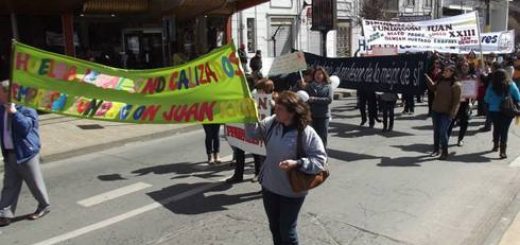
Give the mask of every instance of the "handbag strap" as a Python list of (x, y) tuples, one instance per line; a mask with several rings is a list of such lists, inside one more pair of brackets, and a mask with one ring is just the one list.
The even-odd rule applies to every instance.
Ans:
[(297, 152), (296, 156), (298, 160), (304, 156), (303, 150), (302, 139), (303, 132), (299, 130), (297, 130), (297, 137), (296, 148)]

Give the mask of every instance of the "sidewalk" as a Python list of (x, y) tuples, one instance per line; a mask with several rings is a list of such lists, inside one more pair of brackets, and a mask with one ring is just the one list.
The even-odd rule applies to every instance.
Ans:
[(100, 121), (86, 120), (54, 114), (40, 115), (40, 135), (42, 143), (41, 158), (46, 162), (64, 159), (74, 156), (95, 152), (101, 150), (118, 146), (131, 142), (139, 141), (168, 136), (179, 133), (183, 133), (195, 130), (200, 129), (201, 125), (187, 124), (168, 124), (164, 125), (140, 124), (132, 124)]

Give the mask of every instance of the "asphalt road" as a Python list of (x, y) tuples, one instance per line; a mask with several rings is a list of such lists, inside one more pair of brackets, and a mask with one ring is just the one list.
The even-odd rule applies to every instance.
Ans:
[[(491, 244), (507, 227), (512, 215), (516, 215), (515, 198), (520, 189), (519, 169), (514, 161), (520, 153), (520, 127), (513, 125), (510, 135), (508, 160), (498, 160), (498, 154), (488, 152), (491, 148), (491, 133), (477, 133), (484, 119), (475, 117), (470, 121), (470, 128), (463, 147), (451, 146), (450, 161), (438, 161), (427, 157), (432, 145), (431, 121), (424, 116), (425, 104), (420, 105), (415, 116), (398, 116), (393, 133), (381, 134), (381, 124), (372, 129), (359, 127), (358, 111), (353, 108), (354, 99), (334, 101), (334, 116), (330, 130), (329, 149), (331, 176), (325, 184), (310, 193), (305, 202), (299, 220), (300, 244)], [(259, 190), (259, 185), (248, 181), (231, 186), (220, 181), (232, 173), (232, 167), (227, 164), (209, 167), (204, 163), (205, 154), (202, 130), (160, 139), (129, 144), (121, 147), (43, 165), (44, 174), (50, 194), (53, 209), (49, 215), (38, 221), (25, 221), (22, 216), (35, 210), (36, 204), (25, 187), (18, 206), (19, 221), (0, 229), (0, 244), (227, 244), (271, 244), (270, 236)], [(228, 157), (231, 153), (229, 146), (222, 141), (222, 154)], [(252, 162), (246, 171), (248, 179), (252, 177)]]

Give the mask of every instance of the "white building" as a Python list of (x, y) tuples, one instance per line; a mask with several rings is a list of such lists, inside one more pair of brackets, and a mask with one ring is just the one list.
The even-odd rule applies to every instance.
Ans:
[[(256, 50), (262, 50), (264, 65), (263, 72), (266, 73), (269, 69), (274, 57), (288, 53), (295, 49), (321, 55), (321, 32), (311, 31), (312, 19), (311, 0), (271, 0), (270, 2), (264, 3), (237, 13), (233, 15), (232, 22), (233, 38), (237, 46), (245, 45), (249, 57), (253, 57)], [(430, 19), (460, 14), (476, 10), (480, 12), (482, 28), (484, 29), (485, 4), (479, 0), (386, 0), (385, 6), (381, 6), (387, 17), (396, 21), (414, 21)], [(360, 20), (359, 16), (364, 0), (337, 0), (337, 15), (338, 21), (337, 30), (329, 32), (327, 38), (327, 57), (347, 57), (354, 56), (359, 49), (364, 50)], [(491, 1), (491, 31), (500, 31), (505, 30), (507, 23), (508, 0)]]
[[(289, 53), (294, 49), (321, 55), (322, 41), (320, 32), (311, 30), (312, 23), (311, 0), (273, 0), (256, 6), (235, 14), (232, 19), (233, 38), (238, 47), (244, 43), (249, 57), (253, 57), (256, 50), (262, 50), (264, 66), (263, 72), (266, 73), (275, 57), (284, 54)], [(331, 57), (346, 56), (350, 56), (354, 53), (352, 36), (359, 35), (352, 27), (359, 12), (359, 0), (337, 0), (338, 8), (338, 27), (336, 31), (329, 32), (327, 38), (327, 56)]]

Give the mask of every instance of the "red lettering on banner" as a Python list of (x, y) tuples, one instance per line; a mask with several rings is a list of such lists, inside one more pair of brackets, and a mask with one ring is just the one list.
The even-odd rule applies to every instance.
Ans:
[(148, 117), (148, 121), (154, 121), (157, 113), (161, 107), (160, 105), (151, 105), (147, 107), (143, 113), (142, 118), (141, 116), (141, 121), (143, 121), (147, 119)]
[(84, 100), (79, 100), (81, 101), (77, 102), (77, 111), (79, 114), (83, 114), (90, 106), (90, 101)]
[(245, 130), (244, 130), (240, 128), (231, 126), (227, 126), (227, 136), (232, 137), (238, 139), (242, 141), (244, 141), (245, 137)]
[(176, 71), (172, 73), (170, 77), (168, 86), (169, 90), (173, 90), (172, 91), (177, 89), (177, 86), (176, 81), (179, 75), (179, 73), (180, 72)]
[(199, 78), (199, 84), (204, 84), (208, 83), (208, 79), (204, 78), (206, 77), (205, 74), (205, 68), (204, 64), (200, 64), (198, 67), (198, 69), (199, 73), (198, 73), (200, 77)]
[(177, 107), (176, 111), (175, 111), (173, 116), (173, 120), (177, 122), (182, 122), (184, 118), (185, 118), (187, 113), (188, 107), (187, 105), (183, 105), (179, 107)]
[(142, 90), (141, 94), (154, 94), (155, 90), (155, 86), (156, 87), (153, 79), (149, 77), (146, 83), (146, 84)]
[(217, 76), (216, 76), (215, 72), (212, 71), (210, 66), (209, 63), (206, 63), (205, 66), (205, 70), (208, 83), (210, 83), (212, 79), (216, 82), (218, 82)]
[(165, 111), (162, 115), (164, 120), (168, 122), (169, 121), (184, 122), (190, 122), (194, 120), (201, 122), (205, 121), (206, 119), (209, 121), (213, 121), (214, 114), (213, 112), (216, 102), (205, 102), (201, 103), (197, 103), (190, 105), (172, 105), (169, 110)]
[(214, 108), (216, 104), (216, 102), (214, 101), (212, 102), (203, 102), (200, 109), (200, 116), (201, 120), (198, 121), (203, 121), (205, 117), (206, 119), (207, 117), (208, 121), (213, 121), (214, 115)]
[(28, 67), (28, 63), (30, 58), (30, 55), (25, 53), (20, 53), (19, 51), (16, 56), (16, 69), (18, 70), (22, 70), (27, 71)]

